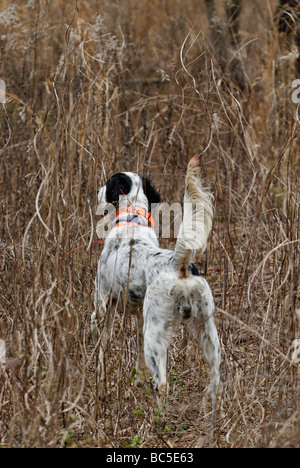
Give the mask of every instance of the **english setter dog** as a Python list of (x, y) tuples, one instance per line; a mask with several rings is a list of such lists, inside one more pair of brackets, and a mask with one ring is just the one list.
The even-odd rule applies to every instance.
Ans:
[(211, 230), (213, 213), (212, 206), (212, 196), (201, 180), (200, 158), (196, 155), (189, 163), (185, 183), (184, 208), (183, 217), (174, 251), (160, 249), (151, 214), (151, 205), (159, 203), (160, 197), (151, 184), (149, 179), (130, 172), (119, 173), (112, 176), (98, 192), (98, 199), (114, 205), (117, 209), (115, 225), (108, 235), (99, 261), (95, 285), (95, 309), (91, 318), (91, 328), (94, 339), (98, 340), (100, 360), (103, 369), (104, 357), (111, 331), (114, 307), (116, 306), (137, 315), (138, 333), (138, 356), (136, 366), (136, 383), (141, 384), (151, 375), (157, 392), (158, 408), (164, 408), (167, 394), (167, 350), (176, 329), (181, 323), (186, 323), (199, 341), (202, 348), (204, 357), (210, 369), (211, 380), (209, 388), (215, 407), (219, 384), (220, 346), (214, 320), (214, 303), (212, 293), (205, 279), (201, 277), (192, 259), (198, 249), (203, 252), (206, 248), (208, 236)]

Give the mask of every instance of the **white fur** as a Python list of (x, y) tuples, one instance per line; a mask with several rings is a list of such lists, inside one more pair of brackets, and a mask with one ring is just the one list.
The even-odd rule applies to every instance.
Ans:
[[(205, 250), (212, 223), (212, 195), (204, 188), (200, 178), (200, 171), (194, 157), (189, 166), (186, 178), (185, 202), (191, 204), (191, 209), (184, 211), (183, 221), (175, 252), (159, 248), (157, 237), (151, 227), (130, 225), (113, 229), (106, 240), (99, 263), (95, 285), (95, 310), (92, 316), (92, 331), (100, 346), (100, 361), (103, 365), (104, 355), (110, 335), (113, 309), (117, 301), (121, 311), (125, 307), (132, 313), (137, 314), (138, 335), (137, 383), (142, 383), (151, 374), (158, 393), (158, 403), (162, 407), (167, 391), (167, 350), (176, 329), (181, 323), (186, 323), (191, 329), (201, 345), (205, 359), (210, 369), (211, 375), (210, 391), (215, 405), (219, 382), (220, 350), (219, 341), (214, 321), (214, 303), (211, 291), (205, 279), (191, 272), (191, 259), (197, 249)], [(119, 203), (119, 210), (129, 204), (149, 210), (149, 202), (143, 190), (141, 178), (135, 173), (126, 173), (132, 184), (130, 192), (125, 196), (121, 196)], [(105, 197), (105, 186), (100, 190), (101, 202)], [(117, 221), (130, 219), (125, 212)], [(190, 226), (194, 223), (196, 234)], [(127, 236), (123, 236), (125, 228)]]
[(207, 244), (207, 240), (211, 230), (212, 225), (213, 213), (212, 201), (213, 199), (212, 195), (208, 189), (204, 187), (200, 178), (200, 168), (197, 166), (192, 168), (190, 163), (186, 177), (185, 183), (184, 210), (183, 221), (181, 225), (175, 249), (174, 262), (174, 266), (180, 267), (183, 259), (187, 263), (189, 263), (197, 250), (205, 251)]

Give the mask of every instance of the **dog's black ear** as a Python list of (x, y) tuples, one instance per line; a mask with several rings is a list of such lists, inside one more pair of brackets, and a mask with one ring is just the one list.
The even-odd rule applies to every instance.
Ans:
[(106, 183), (106, 199), (108, 203), (116, 204), (119, 200), (119, 197), (123, 195), (128, 195), (130, 191), (132, 186), (132, 182), (129, 176), (124, 173), (117, 173), (110, 178)]
[(153, 204), (156, 204), (160, 202), (160, 196), (159, 194), (152, 185), (150, 179), (146, 177), (143, 177), (143, 189), (146, 196), (149, 202), (150, 207), (152, 203)]

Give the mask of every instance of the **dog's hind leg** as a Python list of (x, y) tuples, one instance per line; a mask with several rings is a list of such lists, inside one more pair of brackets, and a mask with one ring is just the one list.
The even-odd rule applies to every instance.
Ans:
[(195, 335), (199, 341), (202, 349), (204, 358), (210, 370), (210, 384), (208, 388), (212, 401), (212, 425), (214, 425), (216, 416), (219, 392), (220, 388), (220, 345), (214, 318), (214, 305), (212, 296), (210, 291), (208, 288), (202, 296), (198, 304), (198, 312), (195, 318), (189, 323)]
[(203, 355), (205, 360), (208, 365), (210, 372), (210, 379), (209, 392), (211, 396), (212, 400), (213, 415), (215, 415), (217, 405), (217, 401), (219, 392), (220, 378), (220, 346), (218, 337), (213, 318), (209, 318), (205, 325), (205, 329), (200, 331), (200, 344), (203, 351)]
[(161, 332), (157, 329), (152, 331), (148, 330), (145, 331), (145, 361), (147, 366), (151, 373), (157, 393), (157, 405), (159, 410), (164, 412), (166, 409), (166, 401), (168, 388), (167, 381), (167, 352), (169, 343), (166, 339), (161, 340)]
[(174, 307), (173, 301), (167, 292), (167, 289), (157, 285), (153, 288), (151, 293), (146, 293), (144, 304), (144, 351), (146, 364), (151, 373), (157, 393), (157, 403), (159, 410), (166, 411), (166, 400), (168, 387), (167, 384), (167, 355), (168, 349), (173, 333), (175, 325), (172, 320)]

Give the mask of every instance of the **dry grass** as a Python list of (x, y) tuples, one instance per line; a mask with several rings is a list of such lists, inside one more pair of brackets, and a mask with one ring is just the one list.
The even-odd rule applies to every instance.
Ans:
[[(277, 32), (272, 19), (277, 2), (268, 0), (262, 13), (259, 1), (247, 1), (241, 17), (240, 33), (242, 46), (235, 57), (224, 39), (228, 62), (221, 68), (202, 0), (103, 1), (23, 0), (1, 3), (1, 11), (10, 6), (9, 14), (0, 18), (0, 77), (7, 82), (8, 101), (0, 109), (0, 198), (0, 337), (6, 342), (8, 360), (0, 372), (0, 445), (6, 447), (167, 447), (215, 446), (220, 447), (300, 447), (299, 364), (292, 364), (293, 341), (300, 338), (296, 312), (299, 306), (299, 174), (299, 123), (296, 118), (297, 107), (291, 100), (291, 83), (295, 76), (294, 63), (280, 59), (294, 49)], [(205, 149), (206, 173), (215, 193), (215, 221), (206, 258), (197, 259), (212, 288), (217, 306), (216, 320), (222, 344), (222, 401), (213, 444), (209, 439), (209, 411), (202, 396), (208, 381), (206, 368), (199, 358), (199, 350), (182, 329), (172, 344), (169, 355), (169, 411), (165, 420), (156, 411), (153, 387), (135, 389), (130, 382), (136, 356), (135, 324), (131, 317), (116, 314), (105, 374), (106, 399), (99, 399), (100, 383), (97, 358), (89, 332), (96, 264), (102, 245), (92, 244), (60, 260), (63, 254), (96, 238), (94, 231), (97, 187), (114, 171), (129, 170), (150, 175), (166, 202), (181, 201), (186, 164), (191, 156)], [(247, 87), (241, 92), (234, 71), (237, 56)], [(221, 1), (216, 2), (221, 25), (227, 25)], [(163, 240), (161, 244), (172, 248), (175, 242)]]

